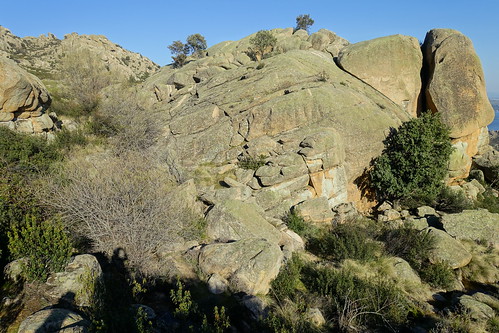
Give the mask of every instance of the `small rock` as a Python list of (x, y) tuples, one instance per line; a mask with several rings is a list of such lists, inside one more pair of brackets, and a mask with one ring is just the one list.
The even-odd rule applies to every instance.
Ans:
[(326, 321), (319, 308), (308, 308), (306, 312), (306, 316), (309, 321), (316, 326), (320, 327), (324, 325), (326, 322)]
[(485, 177), (483, 171), (478, 169), (475, 169), (470, 171), (470, 178), (472, 178), (482, 183), (485, 182)]
[(249, 295), (245, 295), (242, 300), (241, 302), (250, 312), (252, 316), (255, 320), (258, 320), (266, 318), (268, 314), (268, 308), (266, 302), (261, 298), (257, 296)]
[(208, 287), (209, 291), (213, 294), (220, 294), (225, 292), (228, 288), (228, 281), (215, 272), (208, 280)]
[(392, 209), (393, 208), (391, 204), (387, 201), (383, 202), (377, 209), (378, 212), (383, 212), (389, 209)]
[(432, 207), (426, 206), (420, 206), (422, 207), (418, 207), (416, 211), (416, 215), (419, 217), (424, 217), (428, 215), (436, 215), (436, 211)]
[(397, 210), (393, 209), (388, 209), (383, 212), (383, 215), (387, 217), (387, 221), (392, 221), (397, 220), (401, 218), (401, 215)]

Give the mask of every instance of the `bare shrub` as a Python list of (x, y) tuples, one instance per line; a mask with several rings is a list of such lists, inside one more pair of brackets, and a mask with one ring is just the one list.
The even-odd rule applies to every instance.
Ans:
[(112, 129), (112, 138), (111, 142), (116, 153), (120, 154), (126, 151), (140, 151), (148, 149), (155, 144), (161, 133), (161, 128), (159, 118), (162, 116), (157, 112), (146, 110), (139, 105), (139, 100), (135, 88), (121, 85), (117, 85), (103, 91), (103, 97), (95, 115), (95, 117), (107, 123)]
[(159, 167), (144, 153), (130, 152), (117, 157), (100, 157), (91, 162), (83, 160), (72, 161), (62, 169), (58, 178), (52, 176), (47, 185), (49, 193), (44, 193), (47, 205), (58, 211), (74, 234), (91, 240), (94, 250), (104, 252), (110, 255), (117, 249), (123, 249), (126, 253), (129, 264), (143, 273), (151, 273), (152, 258), (158, 253), (165, 251), (175, 243), (184, 241), (183, 236), (189, 235), (191, 224), (195, 223), (197, 218), (180, 192), (166, 170)]
[(67, 53), (61, 61), (61, 79), (64, 84), (63, 94), (64, 98), (70, 101), (84, 114), (90, 112), (95, 109), (99, 101), (99, 94), (102, 89), (110, 84), (112, 75), (106, 67), (104, 62), (98, 54), (93, 53), (88, 50), (78, 50)]

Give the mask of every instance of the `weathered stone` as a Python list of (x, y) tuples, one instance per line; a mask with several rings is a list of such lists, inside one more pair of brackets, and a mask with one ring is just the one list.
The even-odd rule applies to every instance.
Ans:
[(259, 213), (259, 209), (255, 204), (233, 200), (225, 200), (227, 201), (216, 204), (210, 211), (206, 217), (207, 223), (207, 233), (210, 238), (218, 240), (237, 240), (249, 238), (263, 238), (274, 244), (279, 243), (281, 236), (279, 231), (274, 227)]
[(210, 276), (210, 277), (207, 282), (209, 291), (213, 294), (220, 294), (225, 292), (228, 288), (228, 281), (216, 273), (215, 273)]
[(0, 122), (6, 122), (10, 121), (14, 119), (14, 113), (10, 112), (0, 112)]
[(382, 212), (386, 210), (391, 209), (393, 208), (392, 204), (387, 201), (384, 201), (377, 209), (378, 212)]
[(226, 185), (233, 188), (236, 187), (246, 187), (246, 185), (241, 183), (234, 179), (230, 177), (225, 177), (223, 181)]
[(422, 66), (422, 56), (418, 40), (416, 38), (402, 35), (392, 35), (349, 45), (342, 49), (339, 54), (337, 59), (338, 63), (343, 69), (372, 86), (403, 108), (414, 117), (417, 117), (419, 97), (421, 90), (421, 79), (420, 74)]
[(319, 128), (316, 133), (314, 133), (308, 136), (300, 143), (300, 147), (302, 147), (299, 152), (300, 154), (304, 155), (307, 161), (311, 161), (321, 159), (323, 168), (326, 169), (332, 168), (344, 162), (345, 158), (345, 148), (342, 140), (338, 132), (332, 128)]
[(229, 288), (234, 292), (244, 292), (251, 295), (262, 294), (268, 293), (270, 286), (270, 282), (278, 275), (282, 260), (282, 253), (278, 245), (269, 242), (263, 239), (247, 239), (229, 243), (210, 244), (204, 247), (199, 256), (199, 266), (202, 272), (207, 275), (218, 274), (229, 282)]
[(436, 212), (434, 208), (427, 206), (421, 206), (416, 209), (416, 215), (419, 217), (425, 217), (428, 215), (436, 215)]
[(475, 167), (483, 172), (486, 179), (490, 182), (495, 181), (499, 176), (499, 151), (493, 150), (488, 151), (482, 155), (476, 156), (473, 159), (473, 163)]
[(47, 108), (50, 104), (50, 99), (47, 91), (43, 84), (38, 78), (22, 69), (14, 61), (0, 56), (0, 112), (34, 111), (40, 107)]
[(447, 233), (459, 239), (484, 240), (490, 243), (497, 245), (499, 244), (499, 214), (491, 213), (483, 209), (477, 210), (466, 210), (461, 213), (442, 215), (441, 222)]
[(209, 104), (205, 104), (203, 105), (198, 105), (190, 109), (188, 113), (177, 116), (170, 124), (170, 130), (174, 135), (185, 134), (194, 134), (205, 130), (216, 123), (219, 119), (223, 115), (217, 105)]
[(33, 125), (33, 132), (36, 133), (40, 133), (53, 128), (54, 124), (52, 120), (47, 114), (44, 114), (39, 117), (30, 118)]
[(248, 184), (251, 180), (253, 178), (254, 172), (253, 170), (241, 169), (237, 169), (235, 173), (236, 179), (239, 182), (243, 184)]
[(450, 155), (449, 160), (448, 168), (449, 174), (449, 178), (454, 179), (461, 179), (466, 178), (469, 173), (471, 166), (471, 157), (467, 153), (468, 143), (460, 141), (452, 144), (453, 150)]
[(299, 204), (294, 207), (298, 214), (303, 217), (305, 221), (313, 223), (329, 223), (333, 220), (334, 216), (326, 198), (324, 197), (318, 197), (316, 198), (309, 199)]
[(392, 221), (397, 220), (401, 218), (400, 212), (399, 212), (396, 210), (392, 209), (388, 209), (383, 212), (383, 214), (386, 218), (386, 221)]
[(495, 316), (495, 311), (488, 305), (478, 301), (471, 296), (467, 295), (463, 295), (459, 297), (459, 304), (473, 319), (478, 320), (487, 320)]
[(475, 178), (471, 181), (466, 183), (461, 186), (465, 193), (466, 197), (472, 200), (477, 200), (478, 195), (484, 193), (485, 189), (482, 184), (480, 184)]
[(426, 90), (427, 107), (434, 112), (439, 112), (444, 123), (451, 128), (451, 138), (459, 138), (470, 134), (491, 123), (494, 117), (494, 112), (487, 96), (482, 66), (470, 40), (458, 31), (449, 29), (433, 29), (428, 32), (422, 47), (427, 65), (429, 78)]
[(412, 268), (408, 262), (401, 258), (395, 257), (390, 257), (386, 259), (387, 263), (392, 270), (396, 280), (405, 284), (407, 283), (415, 285), (421, 285), (421, 280), (417, 274)]
[(77, 256), (68, 264), (63, 272), (55, 273), (51, 275), (47, 281), (47, 285), (50, 286), (49, 293), (53, 298), (65, 299), (70, 302), (74, 301), (77, 306), (92, 306), (93, 298), (92, 290), (89, 286), (97, 286), (97, 284), (101, 283), (102, 275), (102, 270), (97, 260), (93, 255), (87, 254)]
[(310, 308), (306, 311), (305, 315), (308, 321), (309, 321), (314, 325), (319, 327), (323, 326), (326, 322), (326, 321), (319, 308)]
[(66, 309), (54, 308), (52, 309), (46, 309), (36, 312), (25, 319), (19, 327), (18, 332), (21, 333), (51, 333), (55, 332), (62, 333), (86, 333), (90, 331), (90, 322), (75, 312)]
[(429, 226), (425, 231), (435, 239), (435, 245), (430, 254), (430, 260), (433, 262), (445, 262), (454, 269), (466, 266), (471, 260), (472, 256), (462, 244), (444, 231)]

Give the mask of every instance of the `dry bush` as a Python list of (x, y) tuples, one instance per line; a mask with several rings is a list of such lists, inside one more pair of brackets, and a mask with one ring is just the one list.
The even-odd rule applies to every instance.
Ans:
[(140, 106), (137, 94), (136, 89), (122, 85), (117, 85), (105, 90), (102, 99), (95, 116), (106, 123), (112, 130), (112, 138), (111, 142), (114, 148), (114, 151), (118, 154), (128, 151), (140, 151), (148, 149), (156, 143), (161, 133), (161, 114), (155, 111), (147, 110)]
[(93, 53), (88, 50), (77, 50), (66, 54), (61, 61), (61, 73), (60, 77), (64, 84), (64, 89), (63, 94), (64, 98), (73, 102), (84, 114), (92, 111), (97, 107), (99, 100), (99, 94), (102, 89), (110, 84), (112, 76), (105, 64), (98, 54)]
[(192, 236), (192, 226), (197, 220), (187, 201), (171, 179), (167, 171), (159, 167), (144, 153), (131, 152), (117, 157), (100, 157), (91, 162), (80, 160), (70, 162), (62, 169), (57, 177), (52, 176), (47, 182), (48, 193), (42, 194), (47, 199), (46, 204), (59, 212), (74, 234), (90, 240), (94, 250), (104, 252), (110, 255), (118, 249), (123, 249), (131, 266), (146, 274), (151, 273), (152, 259), (156, 253), (164, 251), (174, 243), (185, 241), (183, 236)]

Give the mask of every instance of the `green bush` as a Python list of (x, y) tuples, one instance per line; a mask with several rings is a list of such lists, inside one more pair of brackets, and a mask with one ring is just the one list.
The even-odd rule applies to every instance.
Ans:
[(56, 133), (56, 137), (54, 141), (50, 146), (58, 150), (66, 151), (71, 150), (75, 146), (82, 146), (86, 145), (88, 140), (85, 135), (81, 130), (71, 131), (64, 129)]
[(256, 171), (259, 168), (264, 165), (265, 165), (265, 161), (266, 157), (264, 155), (260, 155), (259, 157), (246, 156), (239, 159), (238, 166), (243, 169), (254, 170)]
[(341, 224), (328, 231), (323, 231), (319, 237), (312, 238), (307, 245), (307, 249), (324, 259), (339, 261), (346, 259), (354, 259), (363, 261), (367, 261), (375, 259), (381, 251), (381, 246), (372, 239), (367, 228), (359, 225)]
[(11, 172), (28, 173), (36, 173), (47, 170), (54, 161), (61, 159), (61, 156), (53, 149), (41, 138), (14, 132), (4, 127), (0, 127), (0, 166)]
[(275, 46), (277, 42), (277, 38), (273, 35), (271, 31), (263, 30), (257, 32), (255, 36), (249, 39), (251, 45), (250, 54), (255, 60), (260, 61), (264, 55), (272, 51)]
[(448, 264), (442, 262), (433, 264), (429, 263), (425, 263), (421, 268), (419, 272), (421, 279), (431, 285), (431, 287), (448, 289), (452, 287), (454, 283), (455, 279), (454, 271), (452, 269)]
[(392, 282), (375, 279), (362, 280), (348, 271), (325, 267), (308, 267), (305, 271), (304, 282), (308, 290), (312, 290), (326, 299), (329, 303), (329, 314), (337, 316), (340, 330), (354, 329), (361, 330), (367, 325), (371, 327), (389, 327), (400, 325), (405, 322), (409, 309), (409, 305), (402, 293)]
[(480, 194), (477, 196), (477, 200), (475, 202), (475, 208), (480, 208), (487, 209), (489, 212), (494, 213), (499, 213), (499, 198), (495, 197), (491, 189), (489, 187), (484, 193)]
[(289, 229), (293, 231), (302, 237), (309, 239), (317, 236), (320, 232), (319, 228), (310, 223), (305, 222), (302, 216), (295, 210), (291, 210), (283, 219)]
[(47, 144), (46, 141), (40, 138), (15, 132), (0, 126), (0, 248), (4, 253), (4, 257), (8, 257), (7, 248), (8, 239), (7, 232), (13, 225), (21, 225), (24, 221), (24, 215), (29, 214), (34, 215), (41, 220), (45, 219), (45, 211), (40, 209), (37, 204), (34, 194), (36, 187), (35, 181), (39, 174), (48, 170), (54, 162), (61, 159), (60, 153)]
[(39, 222), (31, 216), (27, 216), (25, 225), (20, 227), (14, 225), (8, 234), (9, 242), (8, 247), (13, 259), (25, 258), (26, 262), (23, 266), (23, 273), (26, 279), (30, 281), (36, 280), (43, 281), (47, 279), (48, 275), (52, 272), (57, 272), (63, 270), (70, 258), (72, 251), (72, 246), (70, 240), (59, 221), (51, 221)]
[(286, 298), (293, 299), (296, 294), (296, 290), (300, 283), (300, 278), (302, 269), (304, 265), (302, 261), (297, 255), (293, 255), (293, 256), (280, 271), (277, 277), (272, 281), (271, 285), (273, 294), (275, 298), (279, 300), (283, 300)]
[(373, 167), (370, 173), (371, 182), (380, 201), (400, 199), (404, 202), (410, 202), (415, 205), (432, 203), (441, 191), (444, 185), (450, 155), (453, 149), (449, 138), (449, 128), (441, 122), (438, 114), (428, 112), (419, 117), (402, 124), (397, 130), (393, 130), (384, 141), (385, 147), (383, 153), (372, 162)]
[(428, 260), (428, 255), (435, 245), (435, 240), (432, 235), (409, 227), (404, 227), (396, 229), (387, 229), (382, 236), (382, 238), (385, 243), (385, 248), (388, 253), (394, 256), (400, 257), (406, 260), (411, 266), (417, 270), (421, 269), (424, 262)]
[(459, 191), (453, 190), (446, 186), (442, 190), (438, 197), (436, 204), (436, 208), (447, 213), (459, 213), (466, 209), (473, 209), (473, 203), (465, 196), (464, 191)]

